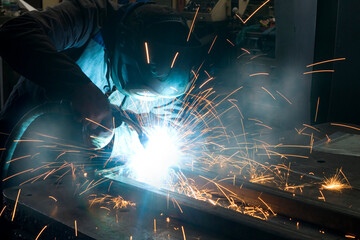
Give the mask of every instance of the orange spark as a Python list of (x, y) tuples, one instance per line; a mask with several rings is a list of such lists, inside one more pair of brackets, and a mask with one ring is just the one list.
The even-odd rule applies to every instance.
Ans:
[(175, 62), (178, 56), (179, 52), (176, 52), (176, 53), (173, 59), (171, 66), (172, 69), (173, 67)]
[(191, 33), (193, 30), (194, 25), (198, 12), (200, 7), (198, 7), (195, 14), (191, 25), (187, 39), (187, 43), (189, 41)]
[(244, 22), (244, 24), (258, 11), (271, 0), (268, 0), (265, 2), (252, 13)]
[(6, 207), (5, 205), (0, 213), (0, 217), (1, 216), (6, 208)]
[(181, 226), (183, 235), (183, 239), (186, 240), (186, 236), (185, 233), (184, 228), (185, 227)]
[(44, 142), (41, 140), (33, 140), (27, 139), (29, 140), (22, 139), (24, 140), (14, 140), (14, 142)]
[(257, 198), (271, 211), (274, 216), (278, 215), (270, 208), (270, 207), (264, 200), (259, 197)]
[(256, 73), (249, 75), (251, 77), (260, 75), (264, 75), (268, 76), (270, 74), (268, 73)]
[(319, 190), (319, 191), (321, 195), (322, 196), (317, 198), (319, 199), (321, 199), (325, 202), (326, 202), (325, 198), (321, 190)]
[(77, 229), (77, 222), (75, 219), (74, 223), (75, 229), (75, 236), (77, 237), (78, 236)]
[(250, 51), (246, 49), (242, 48), (240, 49), (249, 54), (250, 54)]
[(42, 233), (47, 227), (47, 225), (45, 225), (42, 229), (37, 236), (35, 240), (39, 240), (38, 239)]
[(92, 120), (88, 118), (86, 118), (84, 119), (95, 124), (109, 131), (110, 132), (111, 132), (113, 131), (108, 128), (104, 126), (99, 123), (97, 123), (97, 122)]
[(266, 88), (262, 87), (262, 89), (268, 93), (275, 101), (276, 99)]
[(215, 78), (211, 77), (204, 82), (204, 83), (199, 86), (199, 90), (201, 88), (210, 81), (214, 79)]
[(356, 237), (356, 236), (348, 234), (344, 236), (347, 238), (355, 239)]
[(278, 91), (276, 91), (279, 95), (285, 99), (289, 104), (291, 104), (293, 103), (282, 94)]
[(154, 219), (154, 233), (156, 233), (156, 219)]
[(146, 54), (147, 64), (150, 64), (150, 60), (149, 53), (148, 44), (149, 43), (145, 42), (145, 48)]
[(339, 58), (335, 59), (332, 59), (319, 62), (308, 65), (305, 67), (311, 67), (312, 66), (321, 64), (331, 62), (337, 61), (346, 60), (346, 58)]
[(53, 196), (49, 196), (49, 198), (53, 199), (56, 203), (57, 201), (58, 200), (54, 197)]
[(335, 71), (330, 69), (328, 70), (318, 70), (306, 72), (303, 73), (304, 75), (308, 74), (317, 73), (322, 73), (327, 72), (331, 73)]
[(14, 219), (17, 206), (19, 197), (20, 195), (21, 189), (19, 189), (18, 193), (14, 207), (14, 208), (11, 221), (13, 221), (13, 219)]
[(245, 22), (238, 14), (234, 14), (236, 15), (236, 18), (237, 16), (244, 25), (245, 23)]
[(12, 162), (25, 158), (29, 157), (32, 155), (27, 155), (25, 156), (24, 156), (12, 159), (6, 163), (8, 163)]
[(232, 43), (229, 39), (225, 39), (234, 47), (235, 46), (234, 43)]
[(211, 51), (216, 40), (218, 36), (216, 35), (214, 38), (214, 39), (208, 51), (208, 53), (209, 55)]
[(355, 127), (343, 124), (331, 123), (330, 124), (330, 125), (337, 126), (345, 127), (353, 129), (358, 130), (360, 131), (360, 128)]
[(178, 202), (177, 203), (176, 199), (173, 199), (178, 207), (181, 213), (183, 213), (183, 211), (180, 206)]
[(317, 121), (318, 111), (319, 105), (320, 97), (318, 97), (317, 102), (316, 112), (315, 117), (315, 123)]
[(271, 127), (264, 124), (258, 123), (253, 124), (256, 125), (257, 125), (265, 127), (271, 130), (272, 128)]
[(24, 173), (30, 171), (34, 169), (27, 169), (29, 170), (25, 170), (12, 175), (3, 179), (2, 181), (5, 181), (16, 176)]
[(342, 171), (342, 169), (338, 169), (340, 170), (337, 170), (334, 176), (330, 178), (329, 179), (325, 177), (325, 179), (323, 182), (322, 187), (328, 190), (332, 190), (339, 191), (342, 189), (347, 188), (351, 188), (351, 186), (345, 175)]

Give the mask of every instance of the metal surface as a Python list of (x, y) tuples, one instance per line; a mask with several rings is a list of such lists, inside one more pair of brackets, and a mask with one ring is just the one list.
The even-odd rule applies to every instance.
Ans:
[[(259, 196), (277, 213), (277, 217), (272, 217), (265, 221), (205, 202), (174, 193), (170, 193), (126, 178), (118, 179), (111, 184), (110, 193), (108, 189), (112, 179), (79, 197), (77, 189), (81, 182), (74, 180), (70, 173), (59, 185), (57, 176), (51, 176), (44, 181), (23, 185), (14, 221), (33, 231), (35, 235), (40, 231), (42, 227), (49, 224), (49, 231), (44, 233), (44, 237), (61, 239), (74, 238), (74, 220), (78, 223), (78, 232), (83, 238), (108, 239), (114, 238), (127, 239), (132, 236), (136, 239), (165, 239), (169, 233), (172, 239), (183, 239), (181, 225), (185, 230), (187, 239), (200, 237), (200, 239), (319, 239), (325, 237), (329, 239), (337, 239), (349, 234), (358, 234), (359, 218), (359, 182), (352, 181), (358, 179), (355, 164), (356, 157), (313, 152), (310, 159), (292, 161), (292, 169), (291, 178), (299, 179), (297, 183), (302, 184), (305, 179), (312, 178), (314, 183), (322, 180), (307, 174), (311, 168), (319, 172), (329, 172), (337, 167), (342, 166), (354, 188), (336, 192), (324, 191), (326, 202), (318, 199), (318, 184), (306, 188), (301, 194), (282, 191), (270, 186), (266, 186), (237, 180), (235, 188), (230, 181), (221, 183), (234, 192), (249, 204), (266, 208), (259, 200)], [(107, 210), (98, 206), (89, 208), (89, 200), (86, 196), (91, 194), (109, 194), (115, 196), (119, 195), (137, 204), (136, 208), (125, 211)], [(11, 216), (18, 191), (17, 187), (5, 189), (5, 194), (8, 216)], [(281, 137), (288, 137), (283, 132), (276, 135), (262, 136), (262, 140), (271, 143)], [(196, 182), (201, 185), (201, 179), (197, 178), (198, 173), (184, 172), (190, 178), (196, 178)], [(175, 198), (182, 208), (182, 214), (177, 206), (172, 204), (171, 198)], [(290, 141), (295, 144), (304, 144), (302, 139), (297, 139), (293, 137)], [(74, 161), (75, 154), (66, 153), (67, 161)], [(296, 149), (293, 153), (304, 154), (309, 149)], [(326, 165), (319, 167), (322, 163), (318, 162), (316, 166), (311, 166), (321, 159), (326, 159)], [(33, 151), (31, 155), (36, 154), (39, 148), (34, 146), (27, 149)], [(154, 234), (153, 220), (157, 218), (157, 232)], [(58, 153), (54, 152), (54, 156), (46, 156), (50, 159), (55, 159)], [(328, 129), (326, 133), (336, 132), (336, 129)], [(166, 221), (166, 216), (171, 218), (170, 225)], [(23, 167), (24, 162), (14, 161), (19, 164)], [(33, 169), (34, 162), (28, 162)], [(54, 196), (58, 202), (48, 197)], [(208, 172), (203, 174), (211, 175), (215, 173)], [(103, 176), (96, 176), (94, 181)], [(329, 229), (338, 230), (338, 232), (333, 232)], [(23, 156), (23, 152), (18, 156)]]
[[(280, 216), (265, 221), (238, 213), (232, 210), (219, 207), (175, 193), (169, 193), (129, 179), (122, 178), (122, 182), (114, 182), (111, 187), (110, 194), (119, 195), (137, 204), (136, 208), (125, 211), (119, 211), (115, 214), (105, 209), (93, 207), (89, 208), (87, 199), (73, 194), (69, 187), (72, 181), (70, 177), (61, 184), (52, 184), (48, 181), (22, 186), (15, 221), (22, 221), (24, 225), (33, 226), (35, 220), (39, 231), (43, 225), (49, 224), (56, 229), (66, 229), (66, 231), (56, 231), (51, 233), (51, 237), (63, 238), (74, 237), (74, 221), (77, 220), (80, 236), (97, 239), (127, 239), (132, 236), (136, 239), (163, 239), (170, 235), (170, 239), (183, 239), (181, 225), (185, 230), (187, 239), (199, 237), (203, 239), (319, 239), (323, 234), (318, 232), (319, 228), (302, 223), (300, 230), (296, 226), (296, 222)], [(12, 209), (18, 192), (18, 188), (5, 189), (5, 196), (8, 207)], [(180, 212), (178, 207), (169, 202), (168, 193), (170, 198), (175, 198), (180, 205), (183, 213)], [(106, 184), (88, 193), (104, 192), (108, 185)], [(153, 219), (157, 219), (157, 232), (154, 234)], [(327, 234), (327, 239), (336, 239), (336, 235)], [(170, 224), (165, 221), (165, 217), (170, 217)], [(56, 197), (56, 202), (48, 196)], [(34, 215), (34, 219), (27, 219)], [(266, 198), (265, 193), (262, 197)]]

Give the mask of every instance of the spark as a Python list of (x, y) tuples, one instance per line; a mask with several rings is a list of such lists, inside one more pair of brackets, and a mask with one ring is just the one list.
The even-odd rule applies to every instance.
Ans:
[(271, 211), (274, 216), (276, 216), (276, 214), (264, 200), (259, 197), (257, 198)]
[(307, 74), (320, 73), (324, 73), (329, 72), (327, 73), (332, 73), (335, 71), (331, 69), (327, 69), (329, 70), (318, 70), (306, 72), (302, 73), (305, 75)]
[(42, 229), (37, 236), (35, 240), (38, 240), (43, 231), (47, 228), (47, 225), (45, 225)]
[(250, 76), (250, 77), (262, 75), (268, 76), (270, 74), (268, 73), (256, 73), (248, 75)]
[(187, 43), (189, 41), (191, 33), (193, 30), (194, 25), (198, 12), (200, 7), (198, 7), (195, 14), (191, 25), (187, 39)]
[(276, 99), (266, 88), (262, 87), (262, 89), (268, 93), (275, 101)]
[(43, 140), (36, 140), (32, 139), (34, 140), (30, 139), (23, 139), (19, 140), (15, 140), (13, 141), (18, 143), (19, 142), (43, 142)]
[(147, 64), (150, 64), (150, 58), (149, 53), (148, 44), (149, 43), (145, 42), (145, 48), (146, 54)]
[(175, 62), (178, 56), (179, 52), (176, 52), (176, 53), (172, 61), (171, 68), (173, 68)]
[(264, 124), (259, 123), (255, 123), (255, 125), (257, 125), (262, 126), (271, 130), (272, 128), (271, 127)]
[(184, 228), (185, 227), (181, 226), (183, 235), (183, 239), (186, 240), (186, 236), (185, 233)]
[(173, 87), (169, 87), (172, 89), (178, 92), (179, 91), (175, 88)]
[(316, 122), (317, 121), (318, 111), (320, 98), (319, 96), (317, 100), (317, 105), (316, 110), (315, 117), (314, 121)]
[(340, 191), (343, 189), (347, 188), (351, 188), (351, 186), (341, 168), (339, 169), (338, 169), (333, 177), (329, 178), (325, 178), (322, 185), (321, 185), (324, 189), (331, 190)]
[(343, 124), (331, 123), (330, 124), (330, 125), (337, 126), (339, 126), (353, 129), (358, 130), (360, 131), (360, 128), (355, 127)]
[(170, 223), (168, 222), (170, 222), (170, 218), (168, 217), (166, 218), (166, 222)]
[(7, 162), (8, 163), (9, 163), (22, 159), (26, 158), (31, 157), (31, 155), (28, 155), (24, 156), (12, 159)]
[(347, 238), (354, 239), (356, 238), (356, 236), (348, 234), (344, 236)]
[(110, 132), (111, 132), (113, 131), (108, 128), (104, 126), (99, 123), (97, 123), (97, 122), (92, 120), (88, 118), (86, 118), (84, 119), (95, 124), (101, 127)]
[(250, 54), (250, 51), (244, 48), (242, 48), (240, 49), (248, 54)]
[(209, 55), (211, 51), (216, 40), (218, 36), (219, 35), (216, 35), (213, 40), (211, 45), (208, 51), (208, 53)]
[(154, 219), (154, 233), (156, 233), (156, 219)]
[(311, 67), (312, 66), (321, 64), (330, 62), (339, 61), (346, 60), (346, 58), (339, 58), (335, 59), (332, 59), (319, 62), (308, 65), (305, 67)]
[(254, 11), (244, 22), (244, 24), (257, 12), (271, 0), (268, 0), (265, 2)]
[(229, 42), (233, 47), (235, 46), (234, 43), (233, 43), (228, 39), (226, 39), (228, 43)]
[(319, 191), (321, 195), (322, 196), (317, 198), (320, 199), (321, 199), (325, 202), (326, 202), (325, 197), (320, 189)]
[(211, 77), (210, 78), (206, 80), (203, 84), (199, 86), (199, 90), (200, 89), (206, 84), (215, 78)]
[(302, 125), (308, 128), (310, 128), (318, 132), (320, 132), (320, 130), (314, 127), (307, 124), (304, 124)]
[(75, 219), (74, 223), (75, 229), (75, 236), (77, 237), (78, 236), (77, 227), (77, 222)]
[(111, 212), (111, 211), (108, 207), (102, 206), (99, 208), (104, 209), (108, 211)]
[(19, 197), (20, 195), (21, 189), (19, 189), (18, 193), (14, 207), (14, 208), (11, 221), (13, 221), (13, 219), (14, 219), (17, 206)]
[(235, 17), (238, 17), (240, 21), (244, 24), (245, 24), (245, 22), (238, 14), (234, 14), (237, 16)]
[(257, 55), (256, 55), (250, 58), (250, 60), (252, 60), (258, 57), (262, 56), (266, 56), (268, 54), (259, 54)]
[(173, 202), (174, 200), (179, 209), (182, 214), (183, 212), (183, 211), (179, 204), (176, 200), (177, 199), (173, 199), (172, 198)]
[(49, 196), (49, 198), (53, 199), (56, 203), (57, 201), (58, 200), (54, 197), (53, 196)]
[(28, 169), (14, 174), (3, 179), (2, 181), (5, 181), (19, 175), (33, 170), (32, 168), (30, 169)]
[(6, 208), (6, 206), (4, 206), (0, 213), (0, 217), (1, 217), (3, 213)]
[(112, 186), (113, 181), (111, 181), (108, 188), (108, 192), (110, 192), (111, 184)]
[(276, 91), (279, 95), (285, 99), (289, 104), (292, 104), (292, 102), (282, 94), (278, 91)]

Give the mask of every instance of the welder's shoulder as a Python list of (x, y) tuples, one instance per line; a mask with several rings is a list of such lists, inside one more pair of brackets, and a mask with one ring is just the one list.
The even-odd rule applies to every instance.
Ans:
[(112, 10), (117, 10), (118, 8), (118, 3), (117, 5), (114, 1), (108, 0), (66, 0), (62, 2), (71, 2), (79, 7), (88, 9), (95, 8), (99, 10), (105, 10), (103, 11)]

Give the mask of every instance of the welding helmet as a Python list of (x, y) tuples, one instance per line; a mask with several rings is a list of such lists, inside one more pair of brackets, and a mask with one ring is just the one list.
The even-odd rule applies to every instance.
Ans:
[(192, 68), (199, 63), (201, 43), (192, 32), (188, 39), (189, 29), (186, 23), (186, 20), (171, 8), (154, 4), (141, 4), (125, 15), (119, 26), (113, 34), (115, 41), (107, 52), (111, 79), (119, 91), (127, 95), (143, 99), (150, 99), (158, 97), (168, 97), (172, 98), (184, 94), (190, 86), (191, 72)]

